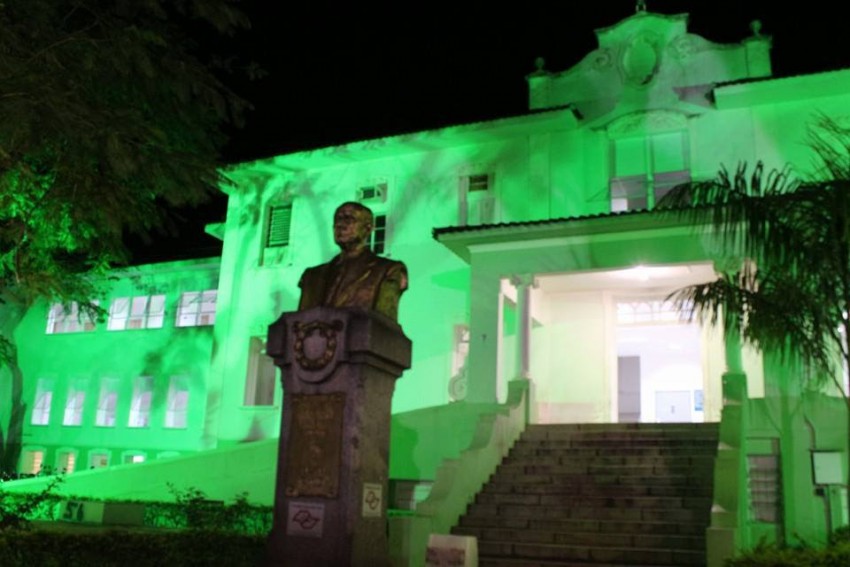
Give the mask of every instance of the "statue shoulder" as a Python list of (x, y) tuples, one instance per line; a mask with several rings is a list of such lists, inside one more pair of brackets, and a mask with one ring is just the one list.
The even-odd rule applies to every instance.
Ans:
[(380, 266), (384, 274), (383, 278), (385, 282), (388, 281), (396, 283), (402, 291), (407, 289), (408, 281), (408, 275), (406, 265), (402, 262), (383, 257), (377, 256), (378, 265)]
[(303, 288), (305, 283), (312, 282), (317, 280), (321, 281), (325, 279), (336, 258), (335, 258), (329, 262), (310, 267), (305, 269), (302, 274), (298, 285)]

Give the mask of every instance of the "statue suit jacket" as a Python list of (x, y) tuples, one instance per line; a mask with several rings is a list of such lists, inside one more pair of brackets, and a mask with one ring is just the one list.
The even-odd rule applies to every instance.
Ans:
[(299, 310), (307, 309), (317, 306), (342, 307), (359, 307), (380, 312), (396, 321), (399, 297), (407, 288), (407, 273), (405, 264), (377, 256), (366, 248), (362, 253), (353, 259), (343, 259), (342, 255), (338, 255), (329, 262), (305, 270), (299, 282), (301, 293)]

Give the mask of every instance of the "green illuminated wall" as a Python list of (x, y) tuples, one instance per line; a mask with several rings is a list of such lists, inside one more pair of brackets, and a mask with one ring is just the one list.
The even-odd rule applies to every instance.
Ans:
[[(612, 210), (610, 180), (618, 175), (636, 175), (651, 167), (632, 148), (648, 144), (655, 148), (654, 167), (681, 167), (695, 179), (712, 177), (720, 165), (763, 159), (770, 166), (807, 165), (809, 156), (803, 144), (805, 126), (816, 109), (835, 113), (846, 100), (836, 81), (848, 84), (850, 75), (842, 71), (825, 81), (822, 77), (727, 83), (770, 75), (769, 39), (756, 35), (735, 46), (719, 46), (687, 33), (685, 18), (640, 14), (599, 32), (600, 48), (570, 70), (559, 73), (542, 72), (530, 77), (531, 107), (548, 110), (527, 116), (419, 133), (272, 158), (235, 167), (228, 173), (234, 181), (224, 232), (221, 289), (223, 312), (215, 329), (219, 345), (211, 369), (211, 388), (224, 402), (215, 410), (222, 443), (276, 434), (276, 413), (242, 405), (247, 357), (246, 336), (261, 336), (279, 312), (296, 308), (300, 272), (335, 255), (329, 225), (334, 207), (344, 200), (358, 199), (358, 188), (385, 182), (386, 198), (363, 202), (389, 217), (388, 255), (408, 262), (411, 286), (402, 303), (400, 321), (415, 343), (413, 368), (399, 381), (393, 409), (398, 412), (447, 403), (454, 325), (471, 325), (469, 401), (496, 401), (515, 365), (516, 338), (509, 334), (497, 341), (499, 281), (518, 273), (546, 273), (625, 268), (641, 263), (710, 262), (724, 254), (679, 233), (666, 240), (640, 228), (641, 236), (605, 237), (608, 243), (558, 248), (509, 245), (512, 241), (537, 238), (532, 228), (510, 231), (494, 245), (474, 230), (463, 234), (452, 253), (429, 236), (434, 228), (457, 225), (463, 215), (463, 177), (483, 173), (492, 175), (490, 222), (505, 223), (605, 214)], [(544, 402), (566, 404), (552, 415), (563, 415), (572, 403), (585, 408), (572, 414), (595, 420), (611, 419), (611, 322), (604, 319), (606, 304), (601, 297), (577, 303), (579, 325), (567, 302), (552, 306), (564, 316), (536, 329), (532, 364)], [(292, 204), (289, 246), (264, 252), (264, 235), (271, 205)], [(715, 420), (719, 414), (720, 338), (705, 342), (706, 402)], [(569, 385), (564, 385), (554, 370), (564, 342), (582, 356)], [(666, 136), (681, 140), (681, 154), (672, 156), (659, 140)], [(824, 90), (804, 87), (811, 80), (831, 86)], [(618, 231), (616, 218), (600, 229)]]
[[(107, 454), (109, 465), (119, 464), (137, 454), (148, 459), (196, 451), (213, 446), (214, 440), (207, 431), (207, 381), (211, 353), (213, 349), (212, 326), (175, 327), (181, 293), (216, 289), (218, 276), (217, 259), (144, 266), (117, 273), (115, 279), (106, 282), (107, 295), (101, 303), (107, 309), (116, 298), (165, 294), (162, 328), (108, 330), (106, 321), (96, 324), (92, 331), (46, 334), (49, 305), (40, 304), (30, 310), (17, 331), (21, 369), (24, 377), (23, 401), (28, 405), (23, 438), (24, 451), (44, 450), (43, 464), (61, 470), (58, 452), (74, 452), (77, 470), (89, 469), (91, 453)], [(166, 427), (171, 377), (180, 377), (188, 389), (186, 427)], [(130, 427), (135, 382), (142, 376), (152, 377), (152, 397), (146, 426)], [(67, 398), (72, 382), (84, 385), (83, 407), (79, 425), (64, 425)], [(44, 425), (33, 425), (39, 380), (45, 380), (51, 385), (52, 395), (49, 417)], [(114, 417), (98, 423), (103, 381), (114, 383), (116, 398)]]

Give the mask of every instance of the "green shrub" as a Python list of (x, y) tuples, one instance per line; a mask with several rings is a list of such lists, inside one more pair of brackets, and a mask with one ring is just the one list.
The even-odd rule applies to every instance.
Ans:
[(838, 545), (842, 543), (850, 543), (850, 525), (846, 525), (848, 526), (843, 526), (836, 529), (830, 534), (829, 539), (829, 545), (834, 546)]
[(772, 546), (761, 546), (753, 550), (748, 551), (726, 563), (726, 567), (847, 567), (850, 563), (850, 541), (841, 541), (824, 549), (802, 548), (779, 548)]
[(175, 503), (146, 503), (145, 526), (200, 529), (239, 533), (249, 535), (265, 535), (271, 530), (272, 518), (272, 508), (268, 506), (258, 506), (248, 503), (246, 493), (237, 495), (232, 503), (209, 500), (203, 491), (191, 487), (181, 491), (169, 483), (169, 489), (175, 497)]
[(60, 499), (53, 493), (62, 481), (62, 477), (54, 477), (45, 489), (37, 493), (11, 494), (2, 490), (2, 485), (0, 485), (0, 531), (12, 529), (17, 530), (28, 529), (32, 520), (43, 519), (52, 519), (54, 506)]
[(0, 564), (4, 567), (30, 567), (36, 565), (43, 567), (122, 567), (129, 565), (143, 567), (223, 566), (242, 567), (261, 565), (264, 557), (266, 538), (261, 536), (251, 536), (203, 530), (146, 532), (115, 530), (98, 532), (60, 531), (28, 531), (8, 530), (0, 533)]

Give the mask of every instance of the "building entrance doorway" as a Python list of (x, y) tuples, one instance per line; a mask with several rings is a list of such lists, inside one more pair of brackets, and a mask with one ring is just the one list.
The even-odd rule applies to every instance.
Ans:
[[(617, 417), (619, 422), (704, 422), (704, 413), (702, 405), (704, 383), (700, 329), (694, 324), (661, 321), (633, 324), (618, 322), (617, 330), (617, 382), (618, 386)], [(623, 303), (618, 302), (618, 312), (623, 313)], [(638, 302), (629, 302), (629, 307), (634, 306)]]
[[(722, 333), (710, 332), (696, 324), (686, 322), (672, 304), (664, 300), (670, 293), (688, 284), (709, 281), (716, 277), (711, 264), (682, 264), (563, 274), (535, 274), (536, 286), (532, 289), (531, 307), (534, 323), (531, 332), (531, 378), (534, 383), (533, 419), (539, 423), (643, 422), (699, 422), (716, 420), (719, 403), (719, 380), (723, 365)], [(504, 367), (511, 368), (509, 352), (500, 359)]]

